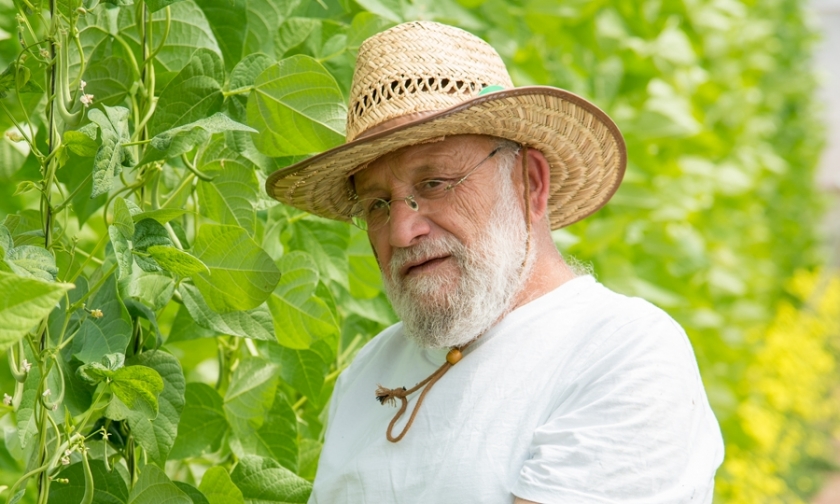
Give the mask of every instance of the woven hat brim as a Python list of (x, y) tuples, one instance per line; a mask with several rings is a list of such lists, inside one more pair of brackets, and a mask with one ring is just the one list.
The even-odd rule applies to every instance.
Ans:
[(548, 207), (551, 229), (557, 229), (581, 220), (601, 208), (617, 190), (626, 169), (626, 146), (618, 127), (602, 110), (583, 98), (562, 89), (540, 86), (527, 86), (478, 96), (446, 110), (347, 143), (275, 172), (268, 177), (265, 185), (267, 193), (279, 201), (322, 217), (347, 221), (352, 204), (350, 199), (354, 193), (349, 178), (358, 168), (390, 152), (437, 138), (466, 134), (487, 135), (509, 139), (541, 151), (550, 164), (551, 172)]

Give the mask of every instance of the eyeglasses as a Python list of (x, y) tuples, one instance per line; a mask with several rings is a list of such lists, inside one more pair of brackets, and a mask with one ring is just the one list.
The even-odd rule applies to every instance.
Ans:
[(425, 214), (431, 214), (446, 206), (441, 204), (435, 205), (425, 203), (437, 200), (445, 202), (451, 199), (455, 193), (455, 188), (461, 184), (482, 165), (501, 151), (504, 147), (497, 147), (484, 158), (459, 178), (434, 178), (425, 179), (413, 185), (413, 192), (407, 196), (388, 200), (380, 198), (362, 198), (357, 200), (351, 210), (351, 222), (356, 226), (365, 231), (376, 231), (384, 227), (390, 221), (391, 205), (397, 201), (404, 201), (411, 210), (418, 212), (422, 203)]

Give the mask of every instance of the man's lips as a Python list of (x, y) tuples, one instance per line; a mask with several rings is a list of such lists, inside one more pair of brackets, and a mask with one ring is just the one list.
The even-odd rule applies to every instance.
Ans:
[(451, 256), (447, 254), (447, 255), (426, 258), (406, 263), (400, 270), (400, 275), (403, 277), (410, 275), (414, 273), (418, 273), (429, 269), (433, 269)]

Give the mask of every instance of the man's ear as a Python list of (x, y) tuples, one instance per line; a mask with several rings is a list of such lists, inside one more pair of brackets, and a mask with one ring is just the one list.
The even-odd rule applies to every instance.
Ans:
[(547, 211), (547, 202), (549, 197), (550, 179), (550, 167), (548, 162), (542, 153), (538, 150), (530, 148), (526, 148), (523, 157), (523, 166), (527, 168), (527, 182), (529, 185), (529, 191), (531, 220), (534, 224), (544, 219)]

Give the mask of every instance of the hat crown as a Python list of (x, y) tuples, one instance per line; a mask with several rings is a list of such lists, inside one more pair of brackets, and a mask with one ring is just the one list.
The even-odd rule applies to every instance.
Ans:
[(457, 28), (433, 22), (419, 21), (401, 24), (369, 38), (360, 46), (352, 83), (347, 121), (347, 143), (353, 140), (366, 131), (392, 119), (408, 115), (444, 110), (477, 96), (485, 86), (500, 86), (508, 90), (513, 85), (504, 63), (499, 55), (490, 45), (474, 35)]

